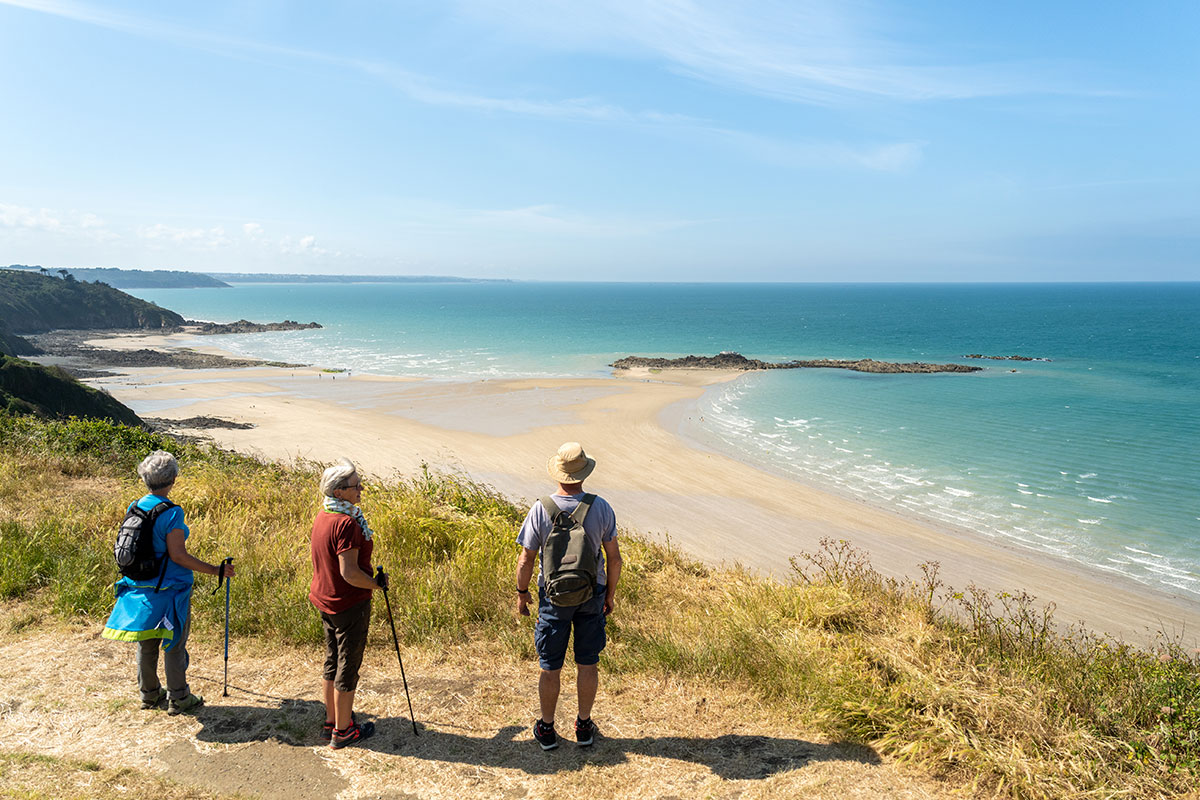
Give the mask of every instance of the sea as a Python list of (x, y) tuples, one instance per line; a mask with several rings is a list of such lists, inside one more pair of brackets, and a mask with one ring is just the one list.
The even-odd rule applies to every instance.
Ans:
[[(321, 330), (222, 336), (219, 346), (247, 356), (383, 374), (456, 381), (525, 376), (609, 377), (609, 363), (624, 355), (676, 356), (734, 351), (765, 360), (829, 358), (976, 364), (986, 369), (972, 374), (868, 374), (828, 368), (756, 372), (706, 391), (682, 433), (696, 442), (781, 475), (949, 528), (1007, 542), (1200, 601), (1200, 283), (1042, 284), (725, 284), (481, 282), (477, 283), (235, 284), (233, 288), (132, 290), (134, 294), (197, 320), (319, 321)], [(966, 354), (1031, 357), (1034, 361), (965, 359)]]

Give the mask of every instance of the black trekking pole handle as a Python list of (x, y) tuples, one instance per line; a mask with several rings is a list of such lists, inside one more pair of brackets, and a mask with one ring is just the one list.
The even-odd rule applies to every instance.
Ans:
[[(402, 675), (402, 680), (410, 713), (410, 721), (412, 725), (414, 736), (419, 736), (419, 732), (415, 723), (415, 717), (412, 710), (411, 699), (399, 646), (389, 599), (388, 591), (385, 587), (383, 591), (390, 626), (393, 638), (394, 645)], [(382, 566), (378, 566), (376, 574), (376, 580), (385, 575)]]

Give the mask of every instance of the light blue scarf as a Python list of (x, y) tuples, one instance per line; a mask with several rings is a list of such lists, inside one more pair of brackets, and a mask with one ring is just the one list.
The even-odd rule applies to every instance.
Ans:
[(334, 513), (340, 513), (354, 518), (359, 525), (366, 540), (371, 541), (374, 533), (368, 524), (360, 508), (347, 501), (328, 496), (324, 496), (324, 510)]

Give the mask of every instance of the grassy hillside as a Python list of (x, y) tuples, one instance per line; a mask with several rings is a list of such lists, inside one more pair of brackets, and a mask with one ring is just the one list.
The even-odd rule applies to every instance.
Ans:
[(129, 328), (169, 328), (181, 325), (184, 321), (180, 315), (124, 293), (105, 284), (80, 282), (72, 277), (64, 278), (17, 270), (0, 269), (0, 321), (11, 331), (19, 333), (33, 333), (59, 328), (84, 329)]
[(141, 426), (141, 421), (133, 411), (105, 393), (84, 385), (58, 367), (49, 367), (6, 355), (0, 355), (0, 408), (11, 414), (32, 414), (43, 417), (82, 417), (95, 418), (128, 425)]
[[(1058, 636), (1048, 613), (1025, 595), (943, 587), (933, 563), (912, 583), (886, 579), (872, 569), (865, 555), (838, 541), (795, 559), (794, 580), (784, 584), (698, 563), (626, 532), (621, 540), (626, 564), (603, 663), (605, 671), (695, 683), (710, 697), (726, 688), (748, 691), (796, 721), (797, 728), (824, 730), (831, 738), (861, 742), (953, 783), (969, 795), (1033, 798), (1181, 796), (1195, 788), (1200, 764), (1200, 662), (1175, 642), (1163, 640), (1150, 652), (1085, 633)], [(111, 542), (124, 503), (141, 493), (132, 468), (152, 448), (172, 449), (183, 469), (174, 498), (185, 509), (196, 553), (211, 561), (230, 554), (236, 561), (234, 634), (264, 643), (317, 644), (322, 637), (317, 618), (305, 600), (310, 574), (307, 535), (317, 504), (318, 465), (283, 466), (102, 422), (50, 422), (0, 415), (0, 598), (28, 598), (65, 616), (83, 615), (99, 626), (111, 605)], [(532, 642), (512, 614), (514, 536), (524, 512), (486, 487), (427, 472), (402, 480), (369, 483), (362, 505), (376, 531), (376, 558), (392, 572), (392, 602), (398, 634), (410, 647), (435, 649), (449, 659), (465, 641), (494, 641), (514, 662), (532, 659)], [(195, 631), (221, 629), (224, 597), (202, 591), (195, 593)], [(372, 626), (377, 646), (388, 636), (386, 622)]]

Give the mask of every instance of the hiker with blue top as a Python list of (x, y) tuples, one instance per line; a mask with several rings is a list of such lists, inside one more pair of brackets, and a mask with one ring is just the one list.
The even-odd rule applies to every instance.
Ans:
[(599, 683), (599, 657), (606, 644), (606, 617), (615, 610), (615, 595), (622, 568), (614, 510), (603, 498), (584, 492), (583, 483), (597, 465), (576, 441), (563, 444), (548, 463), (548, 473), (558, 486), (558, 491), (533, 503), (516, 539), (522, 549), (518, 557), (516, 580), (517, 612), (529, 617), (532, 598), (530, 590), (535, 564), (540, 560), (538, 583), (538, 617), (533, 635), (541, 670), (539, 678), (540, 718), (535, 722), (533, 736), (544, 751), (556, 748), (559, 742), (554, 723), (568, 641), (573, 637), (573, 653), (577, 671), (578, 712), (574, 726), (578, 746), (592, 746), (598, 731), (590, 717)]
[[(128, 506), (126, 518), (118, 535), (117, 560), (124, 576), (114, 585), (116, 604), (101, 635), (108, 639), (137, 643), (138, 682), (143, 709), (154, 709), (167, 700), (168, 714), (175, 715), (202, 706), (203, 698), (191, 692), (186, 677), (189, 660), (186, 644), (190, 628), (190, 603), (196, 570), (223, 579), (234, 575), (232, 562), (214, 566), (191, 555), (185, 545), (190, 534), (181, 508), (168, 500), (179, 472), (177, 460), (170, 452), (159, 450), (150, 454), (136, 468), (149, 493)], [(158, 674), (160, 646), (164, 654), (166, 689), (162, 687)], [(141, 562), (132, 557), (140, 544)]]

